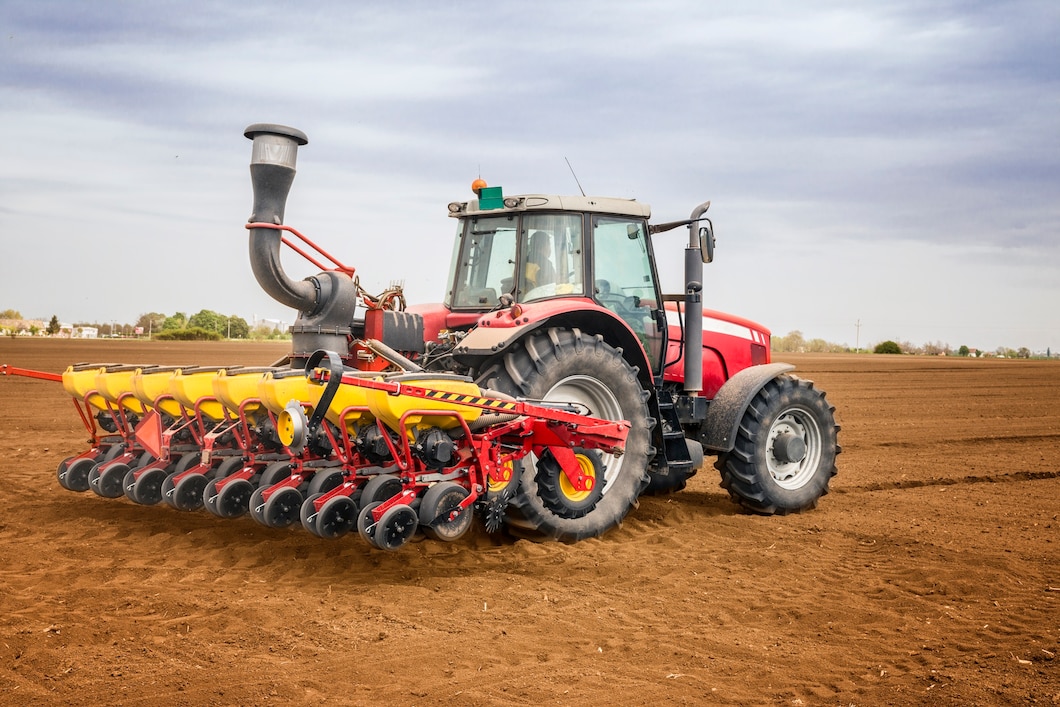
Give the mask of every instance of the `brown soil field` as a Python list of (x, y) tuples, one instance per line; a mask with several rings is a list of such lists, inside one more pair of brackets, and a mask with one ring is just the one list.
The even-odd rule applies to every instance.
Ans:
[[(319, 540), (299, 527), (275, 531), (244, 517), (233, 521), (62, 490), (54, 477), (58, 461), (85, 448), (85, 432), (61, 384), (14, 377), (0, 378), (0, 703), (52, 705), (347, 704), (752, 704), (813, 705), (1060, 704), (1060, 362), (858, 355), (784, 357), (827, 392), (842, 426), (838, 476), (816, 511), (785, 517), (745, 515), (728, 498), (708, 464), (681, 494), (643, 499), (621, 527), (596, 540), (570, 545), (521, 541), (477, 529), (452, 545), (418, 538), (394, 554), (371, 549), (355, 535), (334, 541)], [(2, 339), (0, 363), (57, 372), (76, 361), (266, 365), (285, 353), (285, 344), (194, 344)]]

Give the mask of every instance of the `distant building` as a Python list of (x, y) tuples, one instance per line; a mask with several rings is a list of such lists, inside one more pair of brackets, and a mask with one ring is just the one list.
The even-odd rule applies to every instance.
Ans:
[(0, 330), (22, 336), (28, 336), (32, 335), (31, 329), (35, 328), (38, 335), (43, 334), (47, 324), (40, 320), (18, 319), (0, 319)]
[(59, 336), (69, 338), (92, 339), (98, 338), (98, 330), (96, 327), (84, 326), (75, 326), (68, 324), (61, 324)]

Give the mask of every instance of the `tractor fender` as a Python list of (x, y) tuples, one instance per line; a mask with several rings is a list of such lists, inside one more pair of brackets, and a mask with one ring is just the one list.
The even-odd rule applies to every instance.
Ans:
[(638, 370), (638, 374), (647, 388), (651, 385), (652, 373), (650, 364), (639, 340), (627, 323), (611, 311), (588, 299), (558, 299), (518, 305), (518, 314), (513, 318), (510, 310), (501, 310), (484, 315), (452, 351), (455, 359), (466, 365), (476, 366), (485, 360), (506, 352), (527, 338), (529, 334), (543, 327), (555, 327), (580, 330), (591, 335), (600, 335), (610, 345), (620, 351), (629, 364)]
[(795, 368), (793, 364), (779, 363), (772, 363), (748, 367), (737, 373), (722, 386), (708, 407), (700, 440), (704, 447), (717, 452), (728, 452), (733, 449), (739, 424), (748, 406), (757, 393), (772, 379)]
[(492, 356), (505, 350), (512, 344), (522, 340), (526, 335), (547, 323), (548, 319), (543, 319), (506, 327), (489, 327), (479, 326), (471, 329), (453, 351), (458, 360), (467, 359), (471, 360)]

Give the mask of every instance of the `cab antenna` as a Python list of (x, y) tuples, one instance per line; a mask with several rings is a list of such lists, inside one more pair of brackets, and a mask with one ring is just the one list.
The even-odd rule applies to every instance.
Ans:
[(585, 198), (586, 194), (580, 183), (574, 170), (569, 160), (565, 156), (565, 160), (573, 176), (580, 191), (582, 196)]

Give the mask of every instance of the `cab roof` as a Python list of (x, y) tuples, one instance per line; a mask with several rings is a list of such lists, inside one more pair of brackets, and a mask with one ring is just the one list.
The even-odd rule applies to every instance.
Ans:
[(543, 210), (599, 213), (650, 219), (651, 210), (649, 205), (635, 200), (611, 197), (579, 196), (568, 196), (533, 194), (506, 196), (482, 195), (480, 199), (470, 200), (466, 202), (454, 202), (449, 205), (449, 216), (458, 218), (470, 215), (482, 216)]

